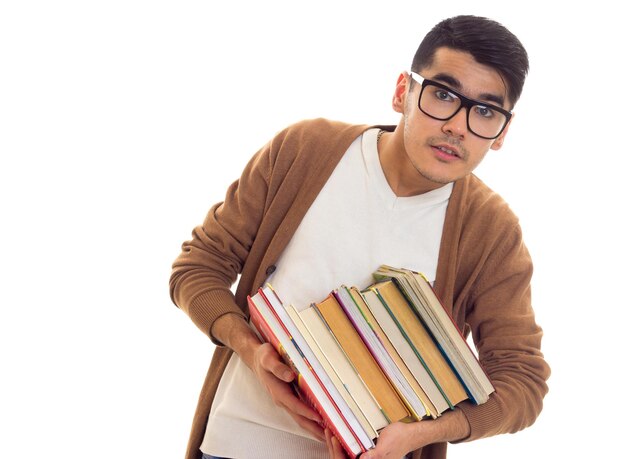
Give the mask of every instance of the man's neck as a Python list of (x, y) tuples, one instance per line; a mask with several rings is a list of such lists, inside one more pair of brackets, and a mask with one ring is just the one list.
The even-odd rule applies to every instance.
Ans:
[(379, 159), (386, 179), (393, 192), (399, 197), (406, 197), (418, 195), (440, 188), (446, 184), (432, 181), (422, 175), (409, 160), (404, 147), (404, 142), (401, 129), (397, 129), (393, 132), (385, 132), (379, 137), (378, 144)]

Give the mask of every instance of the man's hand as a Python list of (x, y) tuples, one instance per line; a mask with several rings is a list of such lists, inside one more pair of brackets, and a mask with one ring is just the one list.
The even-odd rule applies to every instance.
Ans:
[(415, 431), (419, 423), (409, 423), (396, 422), (389, 425), (382, 430), (376, 442), (376, 447), (361, 456), (362, 459), (402, 459), (409, 452), (427, 445), (426, 440), (418, 441), (419, 435)]
[(270, 343), (263, 343), (254, 351), (252, 370), (267, 391), (275, 404), (285, 409), (296, 422), (300, 426), (316, 436), (320, 441), (324, 441), (324, 433), (319, 423), (321, 419), (317, 412), (295, 395), (290, 384), (296, 376), (289, 366), (283, 363), (280, 357)]
[[(380, 431), (380, 435), (377, 439), (375, 448), (361, 455), (360, 459), (401, 459), (408, 453), (433, 443), (461, 440), (470, 434), (470, 425), (461, 410), (455, 410), (446, 413), (436, 420), (426, 420), (408, 423), (396, 422), (389, 425)], [(338, 441), (330, 432), (326, 431), (326, 442), (331, 459), (346, 459)]]
[[(412, 450), (408, 439), (411, 434), (411, 424), (397, 422), (389, 425), (382, 430), (377, 440), (375, 448), (361, 455), (360, 459), (402, 459), (406, 454)], [(337, 438), (333, 437), (330, 431), (326, 428), (325, 433), (327, 446), (331, 459), (347, 459)]]
[(295, 379), (295, 373), (282, 360), (270, 343), (261, 343), (246, 321), (241, 317), (234, 314), (226, 314), (215, 321), (211, 330), (212, 336), (234, 351), (253, 372), (267, 391), (275, 404), (285, 409), (296, 422), (300, 426), (310, 432), (321, 441), (324, 441), (324, 431), (318, 423), (321, 419), (318, 413), (296, 396), (290, 384)]

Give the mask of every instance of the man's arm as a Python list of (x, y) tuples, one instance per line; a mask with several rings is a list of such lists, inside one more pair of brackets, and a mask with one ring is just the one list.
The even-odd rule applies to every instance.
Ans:
[(297, 423), (323, 440), (323, 432), (316, 422), (319, 418), (316, 412), (294, 395), (290, 383), (295, 376), (288, 366), (284, 364), (271, 345), (261, 343), (247, 322), (245, 312), (237, 303), (230, 289), (249, 257), (249, 252), (261, 226), (265, 209), (268, 184), (273, 161), (270, 142), (249, 161), (240, 178), (229, 187), (224, 202), (217, 204), (210, 209), (202, 225), (193, 229), (192, 239), (183, 243), (182, 252), (174, 262), (170, 283), (170, 294), (172, 299), (215, 344), (232, 349), (253, 372), (270, 394), (274, 403), (285, 408)]
[(245, 313), (236, 302), (231, 289), (249, 258), (250, 250), (262, 224), (266, 201), (266, 195), (272, 162), (270, 156), (270, 144), (267, 144), (252, 157), (244, 169), (239, 179), (229, 186), (223, 202), (215, 204), (208, 212), (203, 223), (193, 229), (191, 239), (183, 243), (181, 252), (173, 263), (170, 281), (170, 295), (173, 302), (188, 315), (197, 326), (214, 341), (214, 337), (210, 334), (216, 320), (227, 314), (235, 314), (245, 318)]
[(532, 261), (523, 240), (519, 225), (507, 225), (503, 223), (493, 225), (499, 237), (491, 237), (483, 233), (483, 238), (495, 240), (472, 286), (467, 305), (467, 314), (465, 322), (471, 327), (471, 333), (482, 365), (495, 387), (495, 391), (484, 404), (476, 405), (468, 401), (462, 402), (458, 407), (465, 415), (471, 425), (471, 433), (467, 440), (472, 440), (503, 433), (513, 433), (530, 426), (541, 412), (544, 397), (548, 390), (547, 383), (550, 373), (550, 369), (541, 352), (542, 329), (536, 322), (531, 300)]

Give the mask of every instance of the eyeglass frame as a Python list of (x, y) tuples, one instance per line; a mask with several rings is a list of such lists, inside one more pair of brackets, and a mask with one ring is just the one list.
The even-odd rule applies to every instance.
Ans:
[[(452, 119), (462, 108), (466, 108), (466, 124), (469, 131), (473, 134), (483, 139), (492, 140), (500, 136), (510, 121), (513, 115), (512, 112), (495, 105), (469, 98), (463, 95), (443, 84), (433, 80), (427, 79), (415, 72), (408, 72), (412, 79), (416, 81), (421, 87), (420, 94), (418, 100), (418, 106), (420, 111), (431, 118), (441, 121), (446, 121)], [(423, 110), (421, 106), (421, 100), (424, 88), (429, 85), (436, 86), (454, 95), (460, 100), (460, 104), (453, 114), (445, 118), (439, 118), (432, 115)], [(475, 132), (470, 126), (469, 118), (470, 114), (470, 109), (475, 106), (484, 107), (498, 112), (504, 115), (506, 120), (498, 134), (492, 137), (483, 136)]]

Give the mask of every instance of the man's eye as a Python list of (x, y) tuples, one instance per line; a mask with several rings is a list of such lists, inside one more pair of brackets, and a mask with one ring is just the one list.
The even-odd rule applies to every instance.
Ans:
[(442, 90), (438, 90), (435, 94), (437, 98), (438, 99), (442, 101), (451, 101), (455, 99), (453, 95), (446, 91)]
[(486, 118), (490, 118), (494, 116), (493, 110), (487, 107), (478, 105), (474, 107), (475, 112), (480, 116)]

